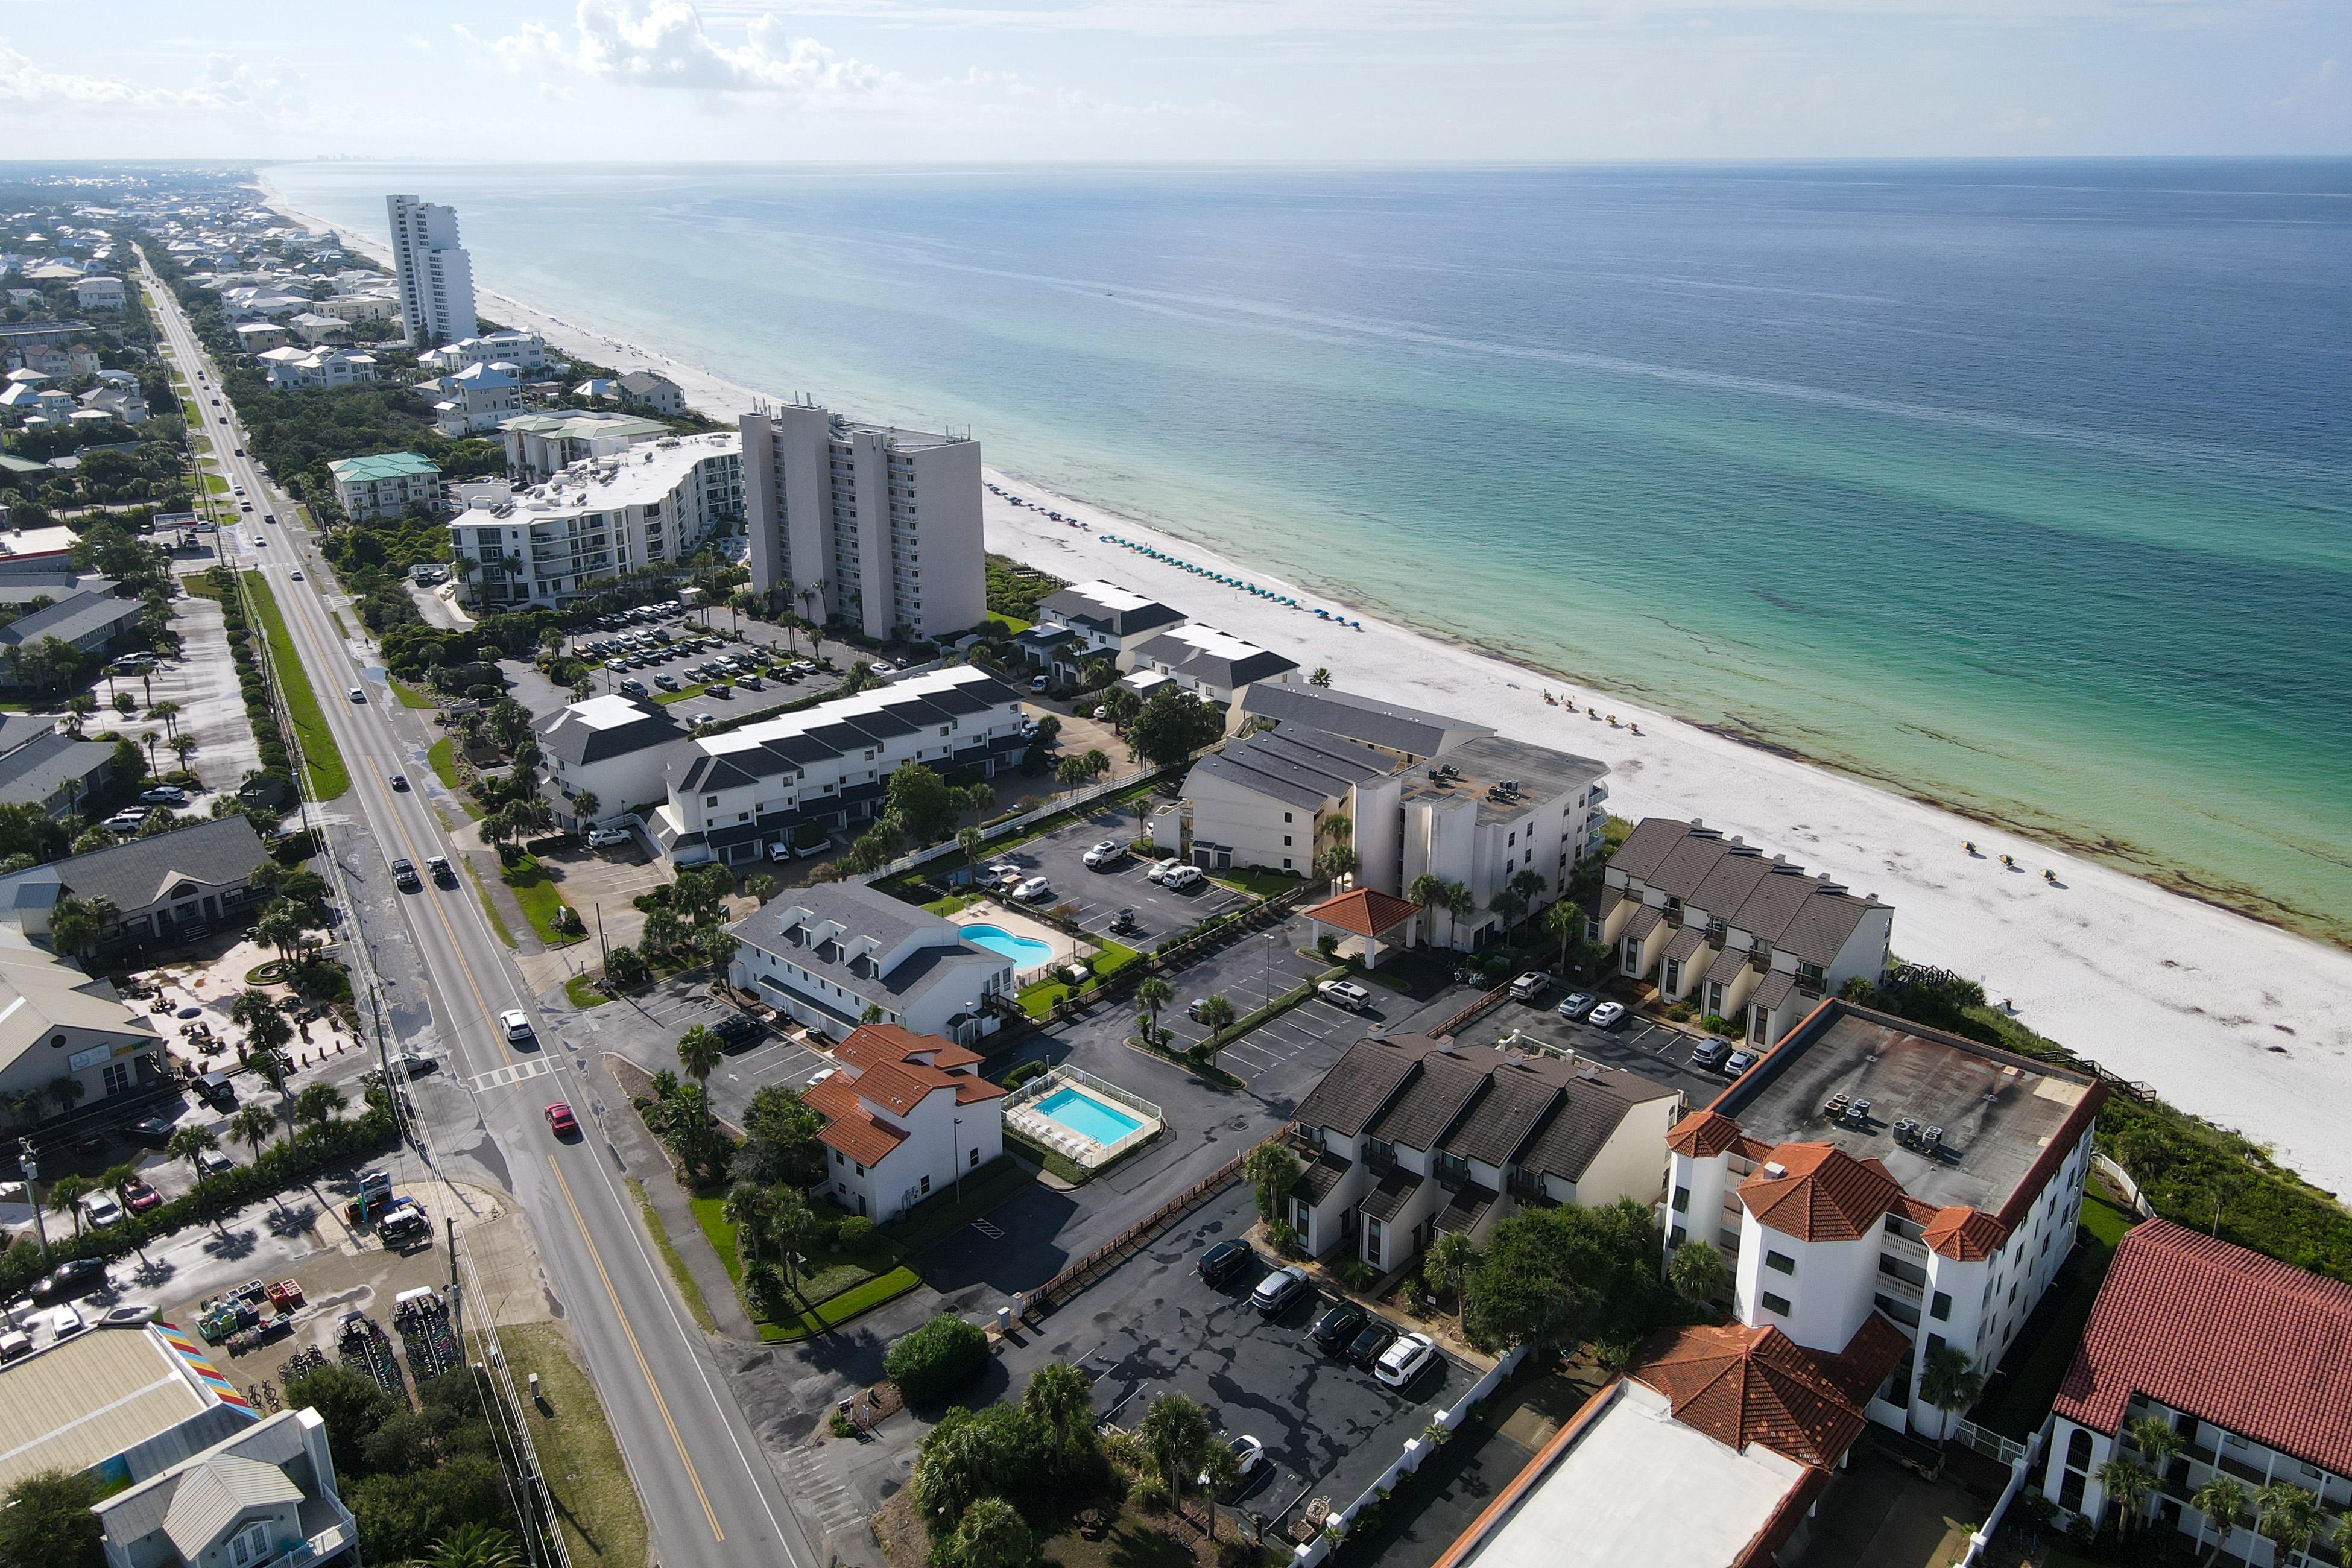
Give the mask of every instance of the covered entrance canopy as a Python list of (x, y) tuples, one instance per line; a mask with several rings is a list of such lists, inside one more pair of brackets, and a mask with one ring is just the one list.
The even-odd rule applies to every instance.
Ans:
[(1405, 899), (1367, 889), (1359, 889), (1327, 900), (1302, 911), (1311, 923), (1318, 944), (1327, 930), (1340, 936), (1341, 951), (1358, 951), (1367, 970), (1376, 968), (1383, 945), (1411, 947), (1418, 938), (1417, 920), (1422, 908)]

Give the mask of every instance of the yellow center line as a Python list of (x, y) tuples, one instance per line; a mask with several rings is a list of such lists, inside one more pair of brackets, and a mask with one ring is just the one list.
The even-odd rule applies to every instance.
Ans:
[(725, 1537), (669, 1410), (648, 1365), (632, 1327), (619, 1301), (600, 1255), (585, 1227), (583, 1216), (552, 1153), (548, 1156), (548, 1162), (605, 1289), (609, 1300), (677, 1450), (678, 1457), (717, 1541), (723, 1542)]

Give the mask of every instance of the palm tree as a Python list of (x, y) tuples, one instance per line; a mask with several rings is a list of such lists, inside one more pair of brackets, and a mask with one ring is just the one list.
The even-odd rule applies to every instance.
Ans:
[(523, 1561), (510, 1534), (503, 1529), (478, 1523), (460, 1524), (439, 1540), (421, 1568), (523, 1568)]
[(1547, 935), (1557, 939), (1560, 946), (1559, 972), (1566, 975), (1571, 945), (1581, 936), (1585, 922), (1583, 910), (1575, 903), (1564, 898), (1547, 909), (1541, 918), (1542, 928)]
[(2255, 1494), (2256, 1531), (2278, 1546), (2277, 1561), (2284, 1563), (2308, 1545), (2318, 1532), (2320, 1519), (2317, 1498), (2308, 1489), (2289, 1483), (2274, 1482), (2261, 1488)]
[(1160, 1041), (1161, 1033), (1159, 1023), (1161, 1009), (1173, 999), (1173, 990), (1164, 979), (1154, 975), (1146, 978), (1136, 988), (1136, 1000), (1144, 1012), (1139, 1021), (1143, 1024), (1147, 1043), (1157, 1045)]
[(1057, 1360), (1039, 1368), (1031, 1377), (1023, 1394), (1023, 1410), (1033, 1418), (1053, 1454), (1056, 1471), (1068, 1474), (1072, 1457), (1092, 1444), (1093, 1431), (1091, 1380), (1076, 1366)]
[(676, 912), (667, 908), (657, 908), (648, 913), (643, 931), (642, 945), (656, 954), (667, 955), (683, 935), (683, 925)]
[(968, 877), (972, 883), (977, 884), (977, 857), (987, 843), (986, 836), (977, 826), (964, 826), (958, 831), (957, 841), (966, 857)]
[(752, 1182), (737, 1182), (729, 1192), (721, 1205), (721, 1215), (735, 1227), (738, 1254), (742, 1266), (747, 1271), (773, 1248), (777, 1202), (775, 1191)]
[(707, 1080), (724, 1058), (724, 1044), (716, 1032), (705, 1026), (698, 1025), (687, 1030), (678, 1041), (677, 1053), (681, 1067), (698, 1085), (707, 1085)]
[(1461, 1307), (1461, 1295), (1476, 1256), (1475, 1247), (1467, 1235), (1454, 1231), (1444, 1231), (1432, 1241), (1424, 1260), (1423, 1274), (1430, 1285), (1453, 1298), (1457, 1313)]
[(1212, 1429), (1206, 1414), (1198, 1404), (1181, 1393), (1155, 1396), (1139, 1426), (1138, 1435), (1153, 1461), (1179, 1513), (1184, 1490), (1203, 1466), (1213, 1443)]
[(107, 927), (115, 921), (119, 914), (111, 900), (102, 895), (86, 899), (68, 897), (60, 899), (50, 911), (50, 942), (57, 952), (83, 959), (95, 951), (103, 938)]
[(160, 719), (165, 721), (168, 734), (176, 735), (176, 718), (182, 711), (182, 706), (175, 701), (167, 700), (151, 706), (147, 716), (151, 719)]
[[(2243, 1485), (2233, 1477), (2218, 1473), (2189, 1499), (2190, 1507), (2200, 1512), (2216, 1531), (2216, 1538), (2205, 1561), (2210, 1567), (2222, 1551), (2231, 1536), (2249, 1521), (2249, 1497)], [(2339, 1553), (2346, 1543), (2339, 1537)]]
[(1930, 1346), (1924, 1359), (1920, 1384), (1921, 1396), (1944, 1415), (1939, 1441), (1948, 1441), (1952, 1415), (1971, 1406), (1982, 1392), (1984, 1379), (1965, 1352), (1948, 1343)]
[(45, 1091), (54, 1105), (59, 1117), (70, 1114), (75, 1105), (87, 1094), (87, 1089), (80, 1079), (69, 1074), (62, 1074), (48, 1081)]
[(47, 1206), (53, 1213), (71, 1215), (76, 1237), (81, 1233), (84, 1212), (80, 1199), (99, 1190), (97, 1184), (85, 1176), (69, 1173), (54, 1180), (50, 1184), (47, 1201)]
[(165, 1152), (170, 1157), (185, 1160), (194, 1173), (200, 1187), (206, 1174), (200, 1161), (202, 1154), (217, 1151), (217, 1139), (209, 1128), (200, 1125), (184, 1125), (174, 1130), (165, 1146)]
[(188, 759), (199, 747), (194, 735), (182, 733), (173, 736), (169, 742), (169, 749), (173, 750), (183, 769), (194, 775), (194, 771)]
[(2126, 1539), (2136, 1536), (2141, 1527), (2146, 1502), (2157, 1489), (2158, 1478), (2137, 1459), (2126, 1455), (2108, 1459), (2096, 1468), (2095, 1477), (2120, 1514), (2119, 1533)]
[(321, 1127), (335, 1120), (348, 1101), (343, 1090), (332, 1083), (319, 1082), (309, 1085), (295, 1098), (292, 1113), (299, 1121)]
[[(1208, 1039), (1213, 1039), (1217, 1034), (1230, 1027), (1236, 1021), (1237, 1013), (1234, 1004), (1222, 994), (1213, 994), (1202, 1001), (1198, 1012), (1198, 1020), (1213, 1031)], [(1223, 1047), (1222, 1043), (1211, 1055), (1211, 1062)]]
[(283, 961), (289, 959), (292, 951), (299, 942), (306, 928), (300, 913), (292, 904), (281, 900), (268, 910), (255, 925), (256, 939), (270, 946)]
[(774, 1190), (773, 1236), (787, 1284), (797, 1290), (798, 1269), (817, 1231), (817, 1218), (801, 1192), (787, 1185)]
[(2352, 1562), (2352, 1512), (2336, 1514), (2329, 1534), (2329, 1544), (2340, 1562)]
[(112, 1193), (127, 1208), (129, 1202), (129, 1188), (140, 1179), (135, 1167), (128, 1163), (120, 1163), (104, 1170), (96, 1180), (100, 1186)]
[(580, 791), (573, 796), (572, 804), (578, 821), (593, 826), (601, 807), (601, 799), (593, 791)]
[(241, 1106), (229, 1118), (226, 1124), (229, 1135), (247, 1144), (257, 1160), (278, 1130), (279, 1122), (276, 1114), (258, 1103), (249, 1102)]

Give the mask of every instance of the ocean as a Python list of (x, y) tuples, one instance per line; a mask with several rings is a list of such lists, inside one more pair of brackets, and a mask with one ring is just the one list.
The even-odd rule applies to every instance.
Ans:
[(297, 209), (378, 236), (391, 190), (456, 205), (479, 285), (781, 396), (803, 392), (858, 416), (972, 428), (991, 465), (1253, 561), (1354, 605), (2093, 854), (2187, 891), (2352, 946), (2352, 161), (2129, 162), (1484, 169), (825, 169), (718, 166), (272, 165), (264, 174)]

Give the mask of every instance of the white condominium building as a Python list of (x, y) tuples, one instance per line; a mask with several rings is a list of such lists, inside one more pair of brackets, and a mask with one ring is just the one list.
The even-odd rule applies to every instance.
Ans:
[(517, 484), (542, 480), (583, 459), (624, 453), (633, 447), (669, 436), (669, 427), (657, 420), (616, 413), (572, 411), (552, 411), (507, 419), (499, 424), (506, 447), (508, 475)]
[(374, 381), (377, 363), (372, 355), (347, 350), (321, 347), (304, 350), (289, 346), (266, 351), (256, 356), (265, 370), (269, 386), (274, 389), (317, 389), (339, 387)]
[(419, 363), (445, 374), (453, 374), (477, 364), (502, 363), (521, 371), (541, 371), (547, 367), (549, 356), (544, 341), (534, 333), (508, 330), (453, 342), (418, 354)]
[(453, 207), (425, 202), (415, 195), (394, 195), (386, 197), (402, 319), (411, 343), (430, 346), (475, 337), (478, 329), (469, 255), (459, 244), (457, 216)]
[(851, 626), (877, 640), (903, 635), (934, 638), (971, 629), (985, 616), (980, 448), (974, 440), (854, 422), (814, 405), (796, 403), (741, 418), (752, 585), (761, 593), (782, 589), (802, 614)]
[(503, 482), (467, 487), (467, 507), (449, 522), (455, 559), (475, 580), (476, 603), (486, 609), (530, 605), (552, 607), (625, 572), (683, 561), (718, 524), (740, 517), (743, 505), (739, 438), (732, 435), (666, 437), (646, 446), (589, 458), (558, 472), (544, 484), (517, 493)]

